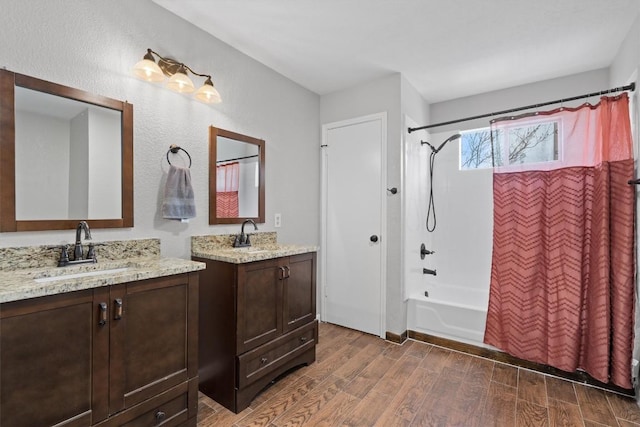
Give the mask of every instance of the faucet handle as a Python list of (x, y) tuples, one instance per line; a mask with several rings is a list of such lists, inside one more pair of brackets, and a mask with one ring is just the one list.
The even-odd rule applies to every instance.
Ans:
[(88, 245), (89, 246), (87, 254), (86, 259), (91, 259), (96, 260), (96, 253), (95, 248), (96, 244), (92, 243)]
[(61, 250), (59, 259), (58, 264), (59, 267), (66, 266), (69, 262), (68, 247), (69, 246), (65, 244), (60, 246), (60, 250)]

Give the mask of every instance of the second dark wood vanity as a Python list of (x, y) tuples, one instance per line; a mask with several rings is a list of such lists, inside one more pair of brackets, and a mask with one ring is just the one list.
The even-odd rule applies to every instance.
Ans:
[(279, 376), (294, 367), (314, 362), (318, 331), (316, 316), (316, 252), (310, 252), (249, 262), (234, 263), (194, 256), (192, 260), (206, 263), (206, 269), (200, 272), (199, 311), (199, 388), (205, 394), (236, 413), (248, 407), (251, 401), (262, 389)]

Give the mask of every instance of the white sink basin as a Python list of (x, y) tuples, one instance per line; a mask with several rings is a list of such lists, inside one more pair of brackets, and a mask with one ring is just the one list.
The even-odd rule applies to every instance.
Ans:
[(37, 278), (33, 280), (39, 283), (56, 281), (95, 276), (112, 274), (127, 271), (130, 267), (123, 267), (121, 268), (117, 268), (101, 270), (95, 270), (87, 272), (76, 273), (68, 274), (62, 274), (57, 276)]

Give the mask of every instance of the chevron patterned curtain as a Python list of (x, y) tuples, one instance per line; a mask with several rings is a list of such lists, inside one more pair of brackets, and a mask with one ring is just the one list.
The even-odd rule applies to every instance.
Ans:
[(216, 166), (216, 213), (218, 218), (237, 218), (239, 215), (239, 201), (238, 192), (239, 188), (240, 166), (238, 162), (234, 162)]
[(569, 372), (584, 371), (599, 381), (632, 389), (631, 366), (634, 329), (634, 188), (626, 183), (635, 174), (627, 97), (625, 93), (615, 97), (603, 97), (597, 105), (585, 104), (581, 106), (500, 119), (492, 123), (494, 158), (494, 228), (490, 298), (484, 342), (519, 358), (548, 365)]

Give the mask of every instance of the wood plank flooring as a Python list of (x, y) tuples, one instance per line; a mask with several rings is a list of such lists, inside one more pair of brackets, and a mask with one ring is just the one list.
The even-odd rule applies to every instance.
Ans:
[(330, 324), (320, 323), (316, 362), (310, 366), (301, 368), (278, 381), (255, 398), (250, 407), (237, 415), (200, 393), (198, 427), (255, 426), (273, 427), (318, 426), (332, 427), (339, 426), (462, 426), (466, 427), (511, 426), (576, 426), (591, 427), (614, 426), (623, 427), (640, 426), (640, 410), (633, 399), (576, 383), (416, 341), (407, 341), (401, 346), (376, 337)]

